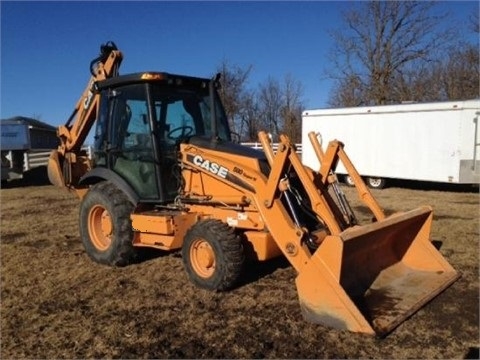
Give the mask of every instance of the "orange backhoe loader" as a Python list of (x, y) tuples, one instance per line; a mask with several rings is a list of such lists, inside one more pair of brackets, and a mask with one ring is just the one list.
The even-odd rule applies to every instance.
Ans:
[[(218, 78), (208, 79), (154, 72), (118, 75), (122, 55), (113, 42), (101, 46), (101, 54), (90, 63), (91, 78), (67, 124), (57, 129), (61, 144), (51, 155), (48, 167), (50, 182), (73, 191), (80, 197), (80, 233), (86, 252), (95, 262), (122, 267), (135, 261), (140, 246), (169, 250), (180, 249), (187, 274), (193, 283), (200, 287), (213, 290), (227, 290), (234, 286), (242, 275), (247, 257), (261, 261), (284, 255), (297, 272), (296, 285), (302, 311), (307, 320), (335, 328), (384, 336), (460, 277), (429, 240), (433, 209), (427, 206), (386, 217), (350, 161), (341, 142), (332, 140), (324, 150), (313, 132), (309, 137), (322, 167), (311, 169), (303, 165), (288, 137), (282, 135), (275, 153), (265, 132), (258, 133), (264, 151), (252, 149), (233, 142), (224, 110), (217, 93)], [(360, 200), (372, 211), (373, 221), (361, 225), (337, 182), (335, 170), (340, 160), (354, 181)], [(82, 152), (81, 147), (95, 122), (93, 158)]]

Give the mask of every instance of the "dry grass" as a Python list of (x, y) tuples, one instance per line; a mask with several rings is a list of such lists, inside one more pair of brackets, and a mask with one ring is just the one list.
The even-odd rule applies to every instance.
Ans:
[[(263, 264), (250, 264), (243, 284), (235, 290), (225, 293), (212, 293), (195, 288), (186, 278), (179, 253), (166, 254), (158, 253), (153, 259), (124, 268), (110, 268), (93, 263), (84, 252), (78, 234), (78, 202), (74, 197), (51, 186), (28, 186), (1, 190), (1, 358), (319, 358), (453, 358), (478, 357), (479, 332), (479, 195), (475, 192), (429, 191), (418, 189), (393, 188), (373, 192), (387, 212), (412, 209), (428, 203), (434, 207), (433, 239), (442, 243), (440, 250), (452, 265), (463, 274), (461, 279), (382, 340), (358, 334), (334, 330), (305, 322), (300, 313), (294, 281), (295, 273), (282, 258)], [(356, 209), (362, 211), (358, 203), (354, 202)]]

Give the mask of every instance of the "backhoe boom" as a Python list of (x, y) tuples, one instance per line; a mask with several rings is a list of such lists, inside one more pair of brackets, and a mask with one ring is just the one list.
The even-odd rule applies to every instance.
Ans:
[(57, 150), (52, 151), (48, 172), (49, 178), (52, 183), (58, 186), (76, 186), (75, 182), (91, 168), (88, 159), (81, 153), (81, 149), (91, 128), (98, 116), (100, 97), (96, 89), (96, 82), (112, 77), (118, 76), (118, 72), (123, 56), (112, 41), (101, 46), (101, 54), (91, 62), (90, 67), (91, 77), (85, 89), (77, 103), (73, 112), (66, 124), (58, 127), (57, 134), (60, 140), (60, 144)]

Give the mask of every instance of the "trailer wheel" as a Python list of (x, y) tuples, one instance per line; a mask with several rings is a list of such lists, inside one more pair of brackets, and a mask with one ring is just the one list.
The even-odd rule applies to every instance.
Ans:
[(380, 178), (368, 177), (366, 180), (368, 186), (373, 189), (382, 189), (384, 188), (386, 184), (386, 180), (382, 178)]
[(189, 229), (184, 239), (182, 247), (182, 256), (185, 269), (191, 281), (196, 285), (204, 289), (223, 291), (231, 288), (237, 283), (242, 271), (245, 257), (241, 238), (235, 234), (234, 230), (226, 224), (219, 220), (209, 219), (200, 221)]
[(130, 215), (133, 210), (133, 205), (129, 200), (125, 194), (110, 182), (102, 182), (93, 186), (84, 197), (80, 207), (80, 229), (81, 239), (88, 256), (93, 260), (99, 263), (114, 266), (124, 266), (136, 260), (137, 252), (133, 245), (133, 233), (131, 225)]
[(350, 187), (354, 187), (355, 185), (353, 179), (352, 180), (351, 176), (347, 175), (345, 177), (344, 175), (344, 180), (345, 184), (346, 184)]

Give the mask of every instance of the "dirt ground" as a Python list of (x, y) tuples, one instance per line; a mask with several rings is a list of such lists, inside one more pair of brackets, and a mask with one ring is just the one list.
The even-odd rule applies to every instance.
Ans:
[[(301, 314), (294, 281), (296, 274), (284, 259), (248, 264), (242, 284), (228, 293), (214, 293), (197, 289), (188, 281), (179, 253), (151, 252), (149, 257), (141, 263), (122, 268), (111, 268), (93, 263), (86, 255), (79, 239), (78, 220), (79, 203), (74, 196), (49, 185), (42, 186), (19, 183), (0, 190), (1, 200), (1, 359), (49, 358), (385, 358), (446, 359), (479, 358), (479, 221), (480, 207), (478, 189), (433, 188), (428, 185), (405, 185), (372, 191), (386, 212), (409, 210), (425, 204), (431, 205), (434, 210), (432, 237), (445, 257), (462, 275), (459, 280), (383, 339), (331, 329), (304, 321)], [(354, 200), (353, 207), (361, 212), (363, 208)], [(349, 196), (353, 189), (344, 188)]]

